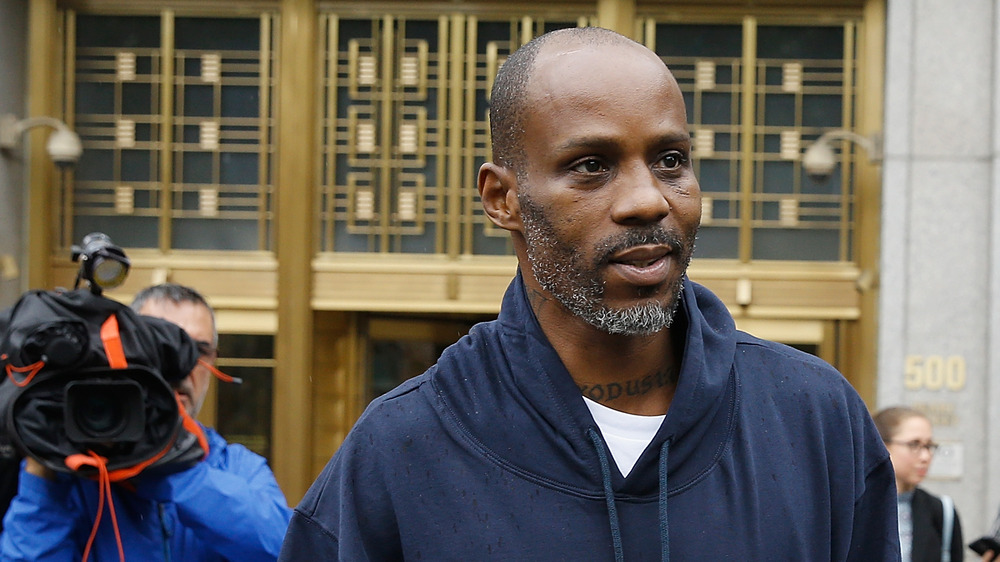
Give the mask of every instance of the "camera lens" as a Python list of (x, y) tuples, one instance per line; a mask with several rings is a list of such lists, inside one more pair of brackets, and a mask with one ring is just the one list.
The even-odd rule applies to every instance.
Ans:
[(65, 407), (64, 418), (66, 433), (70, 440), (79, 443), (103, 443), (136, 442), (142, 438), (145, 425), (145, 416), (144, 412), (145, 394), (140, 384), (133, 380), (84, 379), (68, 383), (65, 389)]
[(125, 423), (125, 413), (120, 404), (115, 403), (107, 396), (92, 393), (88, 393), (80, 397), (74, 412), (76, 425), (85, 433), (95, 437), (116, 435)]

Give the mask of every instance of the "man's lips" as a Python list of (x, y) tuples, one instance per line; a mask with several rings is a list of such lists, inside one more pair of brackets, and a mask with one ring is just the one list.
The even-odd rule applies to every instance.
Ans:
[(670, 262), (669, 258), (672, 254), (671, 247), (664, 245), (644, 245), (633, 247), (612, 256), (609, 261), (611, 267), (629, 282), (638, 285), (652, 285), (661, 283), (666, 280), (669, 270)]

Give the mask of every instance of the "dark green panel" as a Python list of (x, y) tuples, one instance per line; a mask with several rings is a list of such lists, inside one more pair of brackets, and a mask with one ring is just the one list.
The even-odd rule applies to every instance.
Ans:
[(160, 18), (155, 16), (116, 16), (94, 15), (78, 15), (76, 19), (76, 47), (154, 48), (160, 46)]
[(122, 216), (105, 216), (84, 215), (75, 217), (73, 227), (73, 240), (82, 240), (83, 236), (93, 232), (101, 232), (107, 234), (118, 245), (128, 248), (156, 248), (158, 244), (158, 219), (154, 217)]
[(842, 26), (765, 26), (758, 26), (758, 40), (757, 57), (764, 59), (831, 59), (838, 60), (842, 59), (844, 51), (844, 30)]
[(753, 235), (753, 259), (768, 260), (837, 261), (839, 256), (839, 232), (833, 229), (811, 230), (796, 228), (755, 228)]
[(260, 23), (258, 19), (240, 18), (190, 18), (180, 17), (175, 19), (175, 44), (177, 49), (226, 50), (260, 51)]
[(743, 34), (741, 25), (681, 24), (672, 24), (662, 23), (656, 25), (656, 53), (662, 56), (673, 57), (685, 56), (698, 57), (740, 57), (742, 53)]
[(126, 182), (145, 181), (151, 181), (156, 179), (156, 175), (152, 169), (152, 153), (142, 150), (121, 150), (121, 174), (122, 180)]
[(734, 227), (725, 227), (703, 226), (698, 233), (695, 248), (694, 257), (704, 259), (738, 259), (739, 246), (738, 241), (739, 230)]
[(171, 247), (178, 249), (235, 250), (251, 251), (257, 249), (258, 222), (254, 220), (226, 219), (227, 220), (189, 219), (174, 219), (173, 226)]

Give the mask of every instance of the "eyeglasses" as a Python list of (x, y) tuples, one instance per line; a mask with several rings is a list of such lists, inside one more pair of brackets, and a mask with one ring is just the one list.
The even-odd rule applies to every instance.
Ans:
[(217, 353), (217, 349), (212, 343), (202, 340), (196, 340), (196, 344), (200, 354), (205, 357), (214, 357)]
[(934, 454), (940, 446), (938, 443), (928, 442), (930, 443), (923, 443), (917, 439), (912, 441), (905, 442), (895, 441), (889, 441), (889, 443), (906, 446), (911, 454), (918, 454), (921, 450), (925, 450), (931, 454)]

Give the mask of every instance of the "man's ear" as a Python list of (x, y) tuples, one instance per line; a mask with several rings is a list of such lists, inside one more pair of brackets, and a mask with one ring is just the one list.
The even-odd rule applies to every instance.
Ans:
[(478, 189), (485, 212), (495, 225), (506, 230), (520, 230), (521, 225), (519, 203), (517, 197), (518, 186), (515, 172), (506, 167), (490, 162), (486, 162), (480, 168), (478, 178)]

